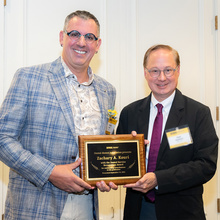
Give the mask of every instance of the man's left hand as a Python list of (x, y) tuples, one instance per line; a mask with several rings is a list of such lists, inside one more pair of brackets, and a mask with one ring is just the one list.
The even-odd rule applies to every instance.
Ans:
[(112, 189), (117, 190), (118, 188), (119, 187), (112, 182), (111, 183), (110, 181), (108, 186), (104, 181), (99, 181), (101, 182), (97, 182), (96, 185), (98, 189), (102, 192), (108, 192)]
[(132, 188), (134, 190), (139, 191), (143, 193), (145, 193), (154, 188), (157, 186), (157, 179), (155, 173), (151, 172), (150, 172), (148, 173), (147, 173), (139, 180), (135, 183), (129, 184), (124, 185), (125, 188)]

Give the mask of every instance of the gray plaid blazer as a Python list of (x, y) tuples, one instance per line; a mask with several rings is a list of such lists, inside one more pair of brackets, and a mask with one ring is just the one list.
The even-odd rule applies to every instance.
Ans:
[[(48, 179), (55, 165), (62, 164), (66, 164), (74, 162), (73, 158), (78, 154), (78, 141), (75, 134), (74, 122), (72, 113), (70, 103), (64, 70), (61, 62), (61, 58), (59, 58), (51, 63), (23, 68), (19, 69), (15, 75), (10, 88), (0, 109), (0, 160), (10, 167), (9, 182), (6, 202), (5, 207), (5, 219), (29, 219), (49, 219), (53, 220), (60, 219), (61, 214), (68, 194), (52, 185)], [(101, 134), (104, 134), (107, 123), (107, 119), (108, 109), (114, 108), (116, 92), (114, 87), (104, 79), (95, 75), (93, 83), (102, 115)]]

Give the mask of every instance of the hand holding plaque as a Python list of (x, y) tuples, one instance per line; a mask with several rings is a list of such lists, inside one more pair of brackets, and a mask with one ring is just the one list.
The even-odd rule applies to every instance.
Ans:
[(139, 134), (135, 137), (130, 134), (127, 135), (79, 135), (79, 155), (82, 160), (80, 171), (81, 178), (85, 181), (91, 185), (95, 185), (98, 181), (104, 180), (107, 184), (111, 181), (118, 185), (133, 183), (140, 179), (146, 172), (145, 155), (144, 134)]

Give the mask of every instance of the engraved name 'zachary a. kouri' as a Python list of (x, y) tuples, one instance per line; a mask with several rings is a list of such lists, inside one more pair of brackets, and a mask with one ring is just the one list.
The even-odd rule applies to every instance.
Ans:
[(129, 155), (125, 156), (126, 155), (121, 156), (120, 155), (116, 156), (97, 156), (97, 160), (129, 160)]

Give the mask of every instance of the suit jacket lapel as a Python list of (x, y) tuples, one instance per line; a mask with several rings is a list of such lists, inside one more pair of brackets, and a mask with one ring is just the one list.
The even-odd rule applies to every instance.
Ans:
[(48, 77), (51, 84), (51, 86), (56, 96), (58, 102), (66, 119), (66, 121), (70, 128), (74, 136), (75, 134), (74, 121), (71, 108), (69, 96), (67, 87), (65, 75), (63, 67), (61, 63), (61, 59), (59, 57), (57, 60), (53, 62), (48, 72)]
[(176, 93), (171, 107), (170, 111), (165, 127), (161, 144), (158, 156), (158, 160), (160, 160), (164, 152), (169, 146), (165, 131), (168, 129), (174, 128), (179, 126), (181, 120), (183, 116), (184, 110), (183, 112), (184, 108), (183, 97), (181, 93), (178, 89), (176, 89)]
[(140, 133), (144, 133), (145, 139), (147, 139), (148, 135), (148, 127), (149, 121), (150, 109), (151, 95), (149, 95), (144, 101), (140, 107), (138, 113), (137, 111), (138, 117), (138, 131), (136, 132)]
[(106, 88), (103, 85), (102, 81), (95, 75), (94, 74), (94, 79), (93, 84), (97, 98), (101, 113), (101, 129), (100, 127), (101, 134), (104, 134), (106, 129), (107, 124), (108, 110), (109, 109), (114, 107), (114, 105), (112, 106), (108, 106), (108, 96)]

